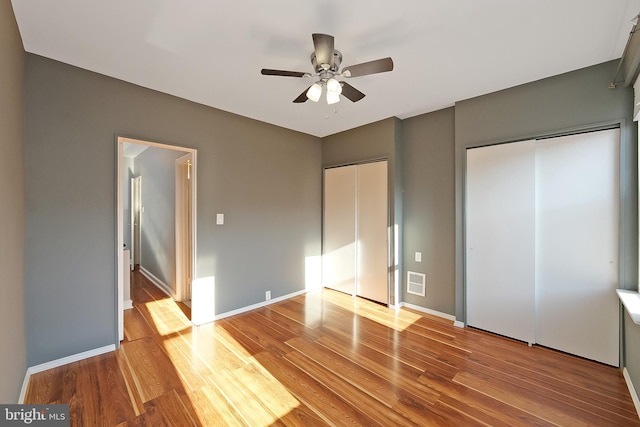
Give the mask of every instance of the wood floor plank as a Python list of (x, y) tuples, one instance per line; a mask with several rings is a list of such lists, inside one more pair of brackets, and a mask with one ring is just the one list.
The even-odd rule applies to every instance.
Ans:
[(27, 391), (25, 395), (25, 401), (31, 402), (35, 404), (44, 404), (59, 401), (62, 397), (64, 381), (64, 373), (62, 369), (52, 369), (37, 373), (31, 375)]
[(122, 346), (126, 362), (130, 368), (137, 392), (144, 403), (163, 395), (174, 389), (182, 389), (182, 384), (179, 379), (172, 362), (159, 346), (153, 338), (144, 338), (139, 340), (133, 341)]
[(154, 332), (138, 309), (138, 307), (135, 307), (124, 312), (124, 333), (126, 341), (131, 341), (142, 338), (152, 336)]
[(251, 427), (242, 421), (241, 417), (216, 387), (209, 383), (200, 389), (190, 392), (181, 399), (189, 401), (194, 409), (195, 415), (203, 425), (207, 426), (226, 427), (244, 426)]
[(258, 364), (251, 363), (234, 373), (237, 378), (241, 380), (252, 393), (261, 400), (266, 407), (281, 421), (286, 425), (295, 426), (320, 425), (324, 424), (321, 418), (320, 418), (302, 402), (301, 402), (270, 373)]
[(172, 337), (165, 337), (159, 344), (170, 359), (182, 384), (186, 389), (193, 390), (203, 387), (206, 383), (205, 377), (213, 371), (206, 369), (206, 364), (199, 359), (199, 355), (191, 350), (192, 349), (179, 333)]
[(500, 400), (474, 389), (452, 381), (447, 377), (443, 377), (432, 371), (426, 370), (419, 380), (441, 393), (439, 403), (452, 407), (461, 412), (465, 412), (477, 419), (484, 419), (488, 417), (492, 420), (491, 424), (497, 426), (548, 426), (555, 425), (523, 410), (507, 404)]
[(365, 426), (379, 425), (367, 412), (362, 412), (347, 403), (330, 389), (284, 358), (265, 352), (256, 355), (256, 360), (263, 366), (301, 401), (313, 410), (329, 424), (334, 425)]
[[(411, 421), (403, 415), (391, 410), (388, 406), (380, 404), (380, 402), (348, 381), (334, 374), (332, 370), (328, 369), (296, 351), (285, 355), (286, 359), (330, 390), (351, 406), (357, 408), (359, 412), (366, 413), (373, 419), (377, 421), (375, 425), (383, 426), (388, 425), (407, 426), (414, 425), (421, 425)], [(428, 416), (430, 414), (425, 414), (422, 425), (427, 425), (430, 420)]]
[(195, 416), (195, 412), (191, 407), (191, 402), (185, 403), (174, 389), (156, 397), (144, 403), (145, 413), (144, 417), (149, 426), (203, 426), (204, 424)]
[(575, 382), (568, 382), (556, 377), (545, 375), (541, 375), (538, 369), (534, 371), (522, 366), (516, 365), (498, 357), (490, 356), (479, 352), (473, 354), (470, 358), (471, 361), (477, 363), (476, 369), (480, 369), (480, 365), (488, 369), (493, 370), (497, 369), (502, 373), (508, 373), (525, 381), (533, 388), (543, 391), (549, 390), (550, 394), (561, 393), (569, 396), (579, 402), (583, 402), (586, 406), (585, 409), (592, 407), (598, 407), (606, 411), (611, 412), (633, 418), (637, 416), (635, 409), (631, 402), (627, 399), (620, 398), (627, 390), (618, 390), (616, 394), (604, 393), (596, 387), (585, 386), (577, 387)]
[(240, 387), (237, 385), (242, 384), (240, 377), (225, 369), (217, 371), (215, 376), (211, 377), (210, 379), (225, 398), (239, 414), (245, 423), (250, 426), (271, 425), (285, 425), (279, 419), (278, 415), (271, 412), (264, 402), (254, 395), (252, 391), (245, 387)]
[(97, 356), (67, 365), (63, 369), (65, 380), (65, 388), (62, 400), (70, 404), (69, 414), (70, 418), (70, 424), (75, 426), (94, 425), (115, 425), (136, 417), (134, 409), (128, 395), (122, 374), (118, 367), (117, 356), (113, 353)]
[[(443, 375), (448, 375), (452, 378), (458, 372), (458, 368), (438, 359), (438, 355), (430, 354), (418, 351), (402, 345), (398, 342), (398, 336), (391, 338), (367, 331), (358, 331), (357, 336), (360, 343), (390, 356), (404, 363), (419, 369), (425, 369), (436, 370)], [(337, 336), (341, 336), (346, 339), (350, 339), (354, 334), (349, 332), (349, 329), (344, 329), (344, 325), (340, 323), (336, 323), (326, 322), (322, 327), (322, 331), (327, 331), (331, 332)]]
[(115, 352), (119, 369), (122, 374), (128, 396), (135, 414), (136, 418), (143, 414), (145, 412), (143, 402), (136, 386), (134, 377), (129, 364), (127, 360), (122, 347)]
[(625, 422), (621, 424), (618, 420), (587, 412), (561, 401), (556, 400), (548, 395), (541, 395), (528, 389), (524, 386), (509, 382), (505, 383), (487, 374), (476, 372), (468, 372), (464, 371), (457, 374), (453, 380), (467, 387), (480, 391), (508, 404), (528, 412), (536, 412), (542, 418), (548, 421), (562, 426), (581, 425), (615, 426), (622, 425), (640, 425), (640, 422)]
[(254, 321), (255, 317), (251, 313), (247, 313), (232, 319), (227, 319), (227, 322), (239, 332), (250, 338), (253, 341), (258, 343), (266, 350), (278, 353), (283, 354), (289, 351), (284, 342), (295, 335), (290, 333), (286, 333), (270, 327), (266, 322), (258, 322)]
[(256, 314), (262, 316), (262, 319), (266, 319), (272, 325), (277, 325), (278, 328), (283, 328), (294, 334), (296, 336), (307, 336), (312, 338), (318, 336), (318, 328), (313, 328), (313, 329), (305, 327), (304, 324), (298, 322), (288, 317), (283, 315), (276, 311), (272, 310), (270, 306), (267, 306), (260, 309), (256, 310)]
[(540, 426), (609, 425), (640, 426), (638, 416), (620, 369), (473, 329), (454, 326), (452, 321), (412, 310), (391, 310), (377, 303), (329, 290), (311, 292), (202, 326), (192, 326), (187, 318), (191, 311), (170, 299), (136, 270), (132, 274), (133, 309), (125, 315), (125, 338), (119, 350), (32, 375), (26, 395), (25, 403), (70, 403), (71, 425), (154, 426), (158, 425), (251, 426), (452, 426)]

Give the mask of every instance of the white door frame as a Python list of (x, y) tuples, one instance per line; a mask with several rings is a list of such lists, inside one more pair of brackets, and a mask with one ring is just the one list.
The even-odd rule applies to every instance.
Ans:
[(135, 269), (136, 261), (140, 259), (140, 232), (141, 226), (140, 222), (141, 218), (140, 214), (141, 196), (141, 176), (137, 176), (132, 178), (131, 177), (130, 199), (131, 199), (130, 203), (131, 239), (131, 269)]
[(193, 266), (194, 262), (193, 234), (192, 230), (195, 223), (194, 199), (195, 187), (195, 172), (194, 153), (190, 152), (175, 160), (175, 224), (176, 294), (179, 301), (186, 301), (191, 299), (191, 285), (195, 272)]
[(117, 152), (116, 191), (117, 195), (116, 212), (117, 235), (116, 240), (116, 275), (117, 279), (116, 302), (117, 307), (115, 320), (117, 333), (116, 346), (124, 339), (124, 287), (123, 266), (124, 262), (123, 255), (124, 233), (123, 172), (123, 152), (125, 143), (131, 143), (183, 152), (192, 154), (193, 169), (192, 192), (192, 237), (191, 239), (193, 259), (192, 268), (192, 278), (196, 270), (196, 250), (197, 246), (196, 241), (196, 191), (197, 187), (196, 178), (197, 176), (196, 172), (197, 150), (188, 148), (158, 143), (131, 138), (117, 136), (116, 141)]

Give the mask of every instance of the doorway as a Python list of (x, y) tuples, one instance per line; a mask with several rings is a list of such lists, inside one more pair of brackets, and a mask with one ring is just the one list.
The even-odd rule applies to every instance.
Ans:
[[(172, 151), (184, 161), (180, 162), (171, 160), (170, 166), (172, 175), (170, 187), (184, 175), (186, 179), (180, 187), (176, 186), (175, 210), (170, 213), (177, 218), (168, 227), (175, 228), (176, 246), (180, 239), (180, 250), (176, 249), (175, 264), (170, 267), (177, 273), (168, 276), (164, 282), (176, 291), (170, 292), (161, 286), (157, 286), (175, 299), (180, 300), (186, 297), (190, 299), (190, 283), (195, 274), (196, 240), (195, 202), (196, 198), (196, 150), (188, 148), (117, 136), (117, 210), (116, 214), (117, 230), (116, 252), (117, 266), (117, 308), (116, 319), (118, 343), (124, 339), (124, 311), (125, 281), (125, 248), (133, 251), (131, 257), (134, 265), (141, 265), (145, 253), (149, 255), (150, 249), (143, 244), (145, 216), (152, 212), (153, 208), (146, 215), (144, 203), (136, 202), (135, 198), (142, 198), (142, 178), (133, 171), (131, 158), (152, 147), (156, 151)], [(127, 238), (128, 247), (125, 247), (125, 234)], [(145, 180), (145, 186), (152, 181)], [(136, 154), (126, 154), (131, 150)], [(179, 270), (181, 279), (177, 279)]]

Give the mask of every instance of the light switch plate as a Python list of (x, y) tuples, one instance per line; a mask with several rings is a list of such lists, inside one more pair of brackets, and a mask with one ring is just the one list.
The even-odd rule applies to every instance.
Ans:
[(421, 262), (422, 255), (421, 252), (415, 252), (415, 262)]
[(219, 225), (223, 225), (224, 223), (224, 214), (220, 213), (218, 213), (216, 217), (216, 224)]

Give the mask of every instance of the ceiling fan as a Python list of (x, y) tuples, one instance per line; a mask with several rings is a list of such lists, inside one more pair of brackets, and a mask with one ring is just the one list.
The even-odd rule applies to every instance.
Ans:
[(338, 81), (337, 78), (349, 78), (391, 71), (393, 70), (393, 60), (389, 57), (343, 68), (340, 73), (339, 68), (342, 61), (342, 55), (340, 51), (334, 49), (334, 37), (330, 35), (315, 33), (312, 36), (315, 49), (311, 56), (311, 60), (315, 73), (266, 69), (261, 70), (262, 75), (294, 77), (315, 77), (319, 79), (292, 101), (296, 103), (303, 103), (309, 99), (314, 102), (318, 102), (322, 94), (323, 89), (326, 88), (326, 99), (328, 104), (339, 102), (341, 94), (353, 102), (357, 102), (366, 95), (344, 81)]

